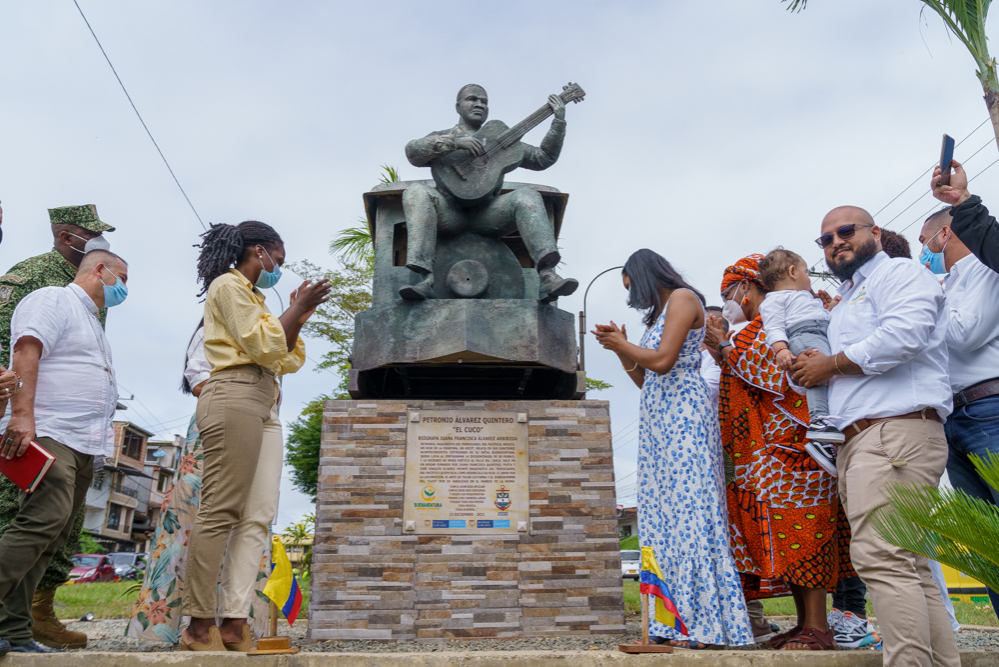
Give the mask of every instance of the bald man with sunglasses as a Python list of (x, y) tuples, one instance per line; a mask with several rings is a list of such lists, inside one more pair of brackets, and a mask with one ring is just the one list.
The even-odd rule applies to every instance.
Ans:
[(851, 558), (858, 575), (868, 586), (884, 641), (886, 667), (958, 667), (961, 663), (953, 630), (926, 558), (886, 542), (875, 532), (872, 514), (887, 502), (883, 492), (891, 482), (936, 486), (946, 466), (948, 451), (942, 423), (952, 410), (946, 341), (948, 314), (943, 290), (931, 273), (910, 260), (889, 257), (881, 250), (881, 232), (867, 210), (847, 205), (830, 211), (823, 220), (819, 239), (831, 272), (842, 281), (838, 291), (843, 300), (833, 309), (828, 332), (832, 357), (810, 349), (799, 355), (793, 367), (794, 382), (808, 388), (827, 382), (830, 418), (847, 439), (838, 452), (839, 493), (852, 529)]

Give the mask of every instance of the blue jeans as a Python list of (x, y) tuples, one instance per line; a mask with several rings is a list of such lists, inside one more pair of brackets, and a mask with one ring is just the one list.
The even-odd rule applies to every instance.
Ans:
[[(990, 396), (958, 408), (948, 418), (945, 425), (945, 431), (949, 446), (949, 454), (947, 469), (951, 484), (971, 496), (999, 506), (999, 490), (990, 487), (979, 475), (969, 458), (969, 454), (984, 457), (991, 453), (999, 454), (999, 396)], [(994, 609), (999, 615), (999, 594), (989, 589), (989, 595)]]

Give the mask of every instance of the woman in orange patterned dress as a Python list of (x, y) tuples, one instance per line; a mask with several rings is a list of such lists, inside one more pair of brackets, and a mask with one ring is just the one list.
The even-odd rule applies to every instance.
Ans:
[(719, 324), (709, 322), (708, 348), (723, 367), (719, 401), (723, 446), (734, 467), (734, 477), (727, 487), (732, 547), (747, 599), (755, 599), (793, 595), (799, 617), (796, 627), (771, 639), (773, 648), (821, 650), (836, 647), (826, 619), (826, 591), (834, 590), (838, 577), (854, 575), (849, 562), (849, 531), (845, 516), (839, 508), (836, 479), (821, 469), (803, 449), (809, 416), (805, 397), (792, 390), (786, 375), (777, 368), (775, 354), (767, 345), (758, 308), (767, 294), (759, 279), (758, 263), (762, 255), (749, 255), (726, 269), (721, 288), (725, 317), (733, 323), (750, 322), (727, 342)]

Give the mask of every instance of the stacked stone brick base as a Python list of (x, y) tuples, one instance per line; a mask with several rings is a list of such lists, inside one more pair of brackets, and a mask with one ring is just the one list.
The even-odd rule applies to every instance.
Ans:
[[(333, 639), (375, 639), (394, 640), (616, 634), (624, 631), (622, 585), (608, 403), (604, 401), (530, 401), (508, 402), (455, 401), (339, 400), (325, 403), (308, 633), (311, 642)], [(476, 536), (402, 534), (407, 410), (514, 410), (529, 413), (530, 525), (528, 534)]]

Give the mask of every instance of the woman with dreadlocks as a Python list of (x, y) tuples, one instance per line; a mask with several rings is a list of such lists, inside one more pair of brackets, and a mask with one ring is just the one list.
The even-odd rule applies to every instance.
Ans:
[[(277, 507), (283, 450), (277, 407), (279, 395), (277, 376), (297, 371), (304, 364), (305, 350), (298, 333), (319, 305), (329, 298), (329, 281), (305, 281), (295, 292), (289, 308), (278, 318), (268, 312), (262, 290), (277, 284), (285, 258), (284, 242), (273, 228), (255, 220), (235, 225), (213, 225), (202, 237), (197, 276), (203, 287), (198, 296), (207, 294), (204, 315), (204, 353), (213, 370), (199, 394), (195, 421), (202, 437), (203, 469), (200, 504), (188, 545), (182, 613), (192, 619), (179, 638), (182, 649), (200, 651), (250, 651), (254, 646), (252, 631), (246, 619), (269, 526)], [(224, 558), (227, 571), (222, 608), (218, 608), (217, 583)], [(224, 619), (217, 627), (216, 617)]]

